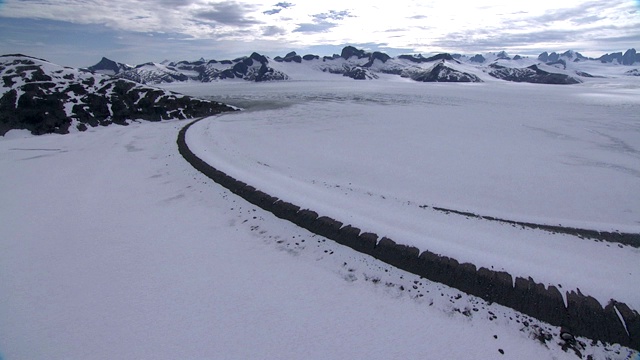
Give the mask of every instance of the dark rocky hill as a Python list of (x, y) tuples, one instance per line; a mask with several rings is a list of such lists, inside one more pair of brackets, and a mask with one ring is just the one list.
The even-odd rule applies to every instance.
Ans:
[(62, 67), (43, 60), (21, 55), (0, 55), (0, 136), (12, 129), (27, 129), (33, 134), (57, 133), (64, 134), (73, 130), (84, 131), (90, 127), (103, 126), (114, 124), (126, 125), (131, 121), (140, 120), (153, 121), (202, 117), (235, 110), (226, 105), (212, 101), (202, 100), (147, 86), (131, 81), (75, 69)]

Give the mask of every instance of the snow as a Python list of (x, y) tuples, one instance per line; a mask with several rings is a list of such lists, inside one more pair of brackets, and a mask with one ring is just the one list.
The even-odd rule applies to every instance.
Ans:
[[(262, 111), (238, 113), (194, 125), (186, 136), (191, 149), (200, 157), (222, 171), (278, 198), (399, 242), (484, 267), (504, 270), (515, 276), (530, 277), (547, 285), (561, 284), (564, 292), (579, 289), (606, 305), (612, 298), (640, 309), (640, 295), (635, 289), (639, 272), (638, 249), (533, 230), (437, 212), (431, 207), (448, 208), (517, 221), (609, 231), (640, 233), (640, 167), (638, 161), (637, 113), (640, 108), (640, 97), (606, 97), (606, 101), (594, 101), (592, 95), (604, 92), (587, 86), (572, 88), (511, 83), (422, 85), (413, 83), (338, 82), (315, 83), (312, 89), (302, 82), (254, 87), (256, 99), (284, 107)], [(236, 91), (246, 98), (249, 87), (208, 86), (207, 93), (231, 96)], [(330, 101), (325, 92), (333, 91)]]
[[(17, 130), (0, 139), (0, 217), (4, 225), (0, 229), (0, 355), (2, 359), (224, 358), (228, 359), (335, 358), (498, 358), (575, 359), (575, 354), (560, 350), (557, 328), (402, 271), (307, 232), (241, 200), (200, 174), (178, 155), (175, 140), (184, 120), (97, 128), (71, 134), (25, 137)], [(419, 205), (449, 206), (512, 219), (544, 221), (637, 232), (638, 178), (624, 168), (637, 171), (637, 89), (586, 84), (570, 88), (522, 84), (422, 84), (401, 79), (359, 82), (331, 74), (333, 81), (296, 81), (262, 84), (243, 82), (166, 85), (169, 90), (213, 97), (248, 110), (205, 120), (188, 130), (188, 144), (216, 167), (283, 198), (349, 220), (361, 226), (449, 254), (536, 276), (536, 280), (561, 285), (566, 290), (576, 287), (602, 301), (612, 297), (640, 309), (634, 278), (638, 276), (638, 250), (447, 215)], [(599, 358), (625, 359), (637, 356), (637, 351), (587, 342), (583, 354)], [(534, 338), (538, 328), (555, 337), (544, 345)], [(523, 187), (521, 181), (544, 185), (544, 200), (540, 189)], [(531, 261), (518, 257), (528, 250)], [(572, 182), (584, 175), (591, 181)], [(509, 177), (499, 170), (513, 170)], [(532, 172), (541, 179), (530, 181)]]

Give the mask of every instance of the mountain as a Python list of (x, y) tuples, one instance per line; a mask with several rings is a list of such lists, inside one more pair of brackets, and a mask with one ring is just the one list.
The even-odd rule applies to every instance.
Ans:
[(482, 80), (477, 76), (454, 68), (443, 60), (442, 60), (428, 70), (415, 72), (409, 76), (412, 80), (424, 82), (482, 82)]
[(236, 59), (232, 61), (227, 60), (223, 61), (212, 60), (207, 62), (203, 59), (194, 62), (182, 61), (176, 63), (172, 62), (167, 64), (151, 63), (142, 64), (135, 67), (116, 74), (116, 77), (133, 81), (144, 84), (155, 84), (188, 81), (208, 82), (227, 79), (239, 79), (258, 82), (264, 81), (287, 80), (287, 75), (270, 67), (268, 59), (258, 53), (254, 53), (249, 56)]
[(632, 65), (636, 63), (640, 63), (640, 54), (638, 54), (634, 48), (628, 50), (623, 54), (622, 52), (618, 52), (609, 54), (605, 54), (597, 59), (603, 63), (615, 63), (623, 65)]
[(105, 57), (103, 57), (100, 62), (94, 65), (87, 68), (90, 71), (107, 75), (113, 75), (118, 74), (124, 71), (130, 70), (132, 67), (126, 64), (116, 62)]
[(553, 51), (550, 55), (547, 51), (542, 53), (538, 56), (538, 60), (547, 63), (554, 63), (560, 61), (567, 62), (571, 61), (575, 62), (588, 60), (590, 59), (577, 52), (569, 50), (561, 54), (554, 52)]
[(58, 133), (64, 134), (73, 131), (85, 131), (90, 127), (103, 126), (114, 124), (126, 125), (131, 121), (139, 120), (156, 121), (171, 119), (181, 119), (207, 116), (235, 109), (223, 104), (194, 98), (147, 86), (131, 81), (114, 77), (56, 65), (44, 60), (18, 54), (0, 56), (0, 131), (0, 136), (13, 129), (27, 129), (33, 134)]
[(582, 82), (566, 74), (554, 73), (546, 71), (535, 65), (524, 68), (508, 68), (494, 63), (491, 67), (494, 69), (488, 74), (498, 79), (516, 82), (523, 82), (547, 84), (576, 84)]
[[(561, 54), (544, 52), (534, 59), (517, 55), (511, 56), (504, 51), (496, 53), (477, 54), (471, 57), (465, 55), (442, 53), (427, 57), (417, 54), (392, 57), (382, 52), (377, 51), (371, 52), (351, 46), (345, 46), (340, 53), (329, 56), (323, 56), (312, 54), (301, 55), (293, 51), (273, 59), (255, 52), (250, 55), (230, 60), (206, 60), (202, 58), (196, 61), (186, 61), (154, 63), (147, 63), (131, 67), (105, 59), (88, 69), (95, 71), (111, 71), (114, 77), (133, 81), (143, 84), (157, 84), (177, 82), (205, 82), (233, 80), (253, 81), (252, 82), (317, 79), (325, 74), (339, 75), (357, 80), (377, 80), (390, 75), (395, 75), (421, 82), (476, 82), (500, 80), (550, 84), (573, 84), (582, 82), (581, 78), (598, 77), (578, 67), (569, 64), (598, 62), (572, 50)], [(619, 55), (628, 59), (638, 56), (632, 48), (625, 54)]]

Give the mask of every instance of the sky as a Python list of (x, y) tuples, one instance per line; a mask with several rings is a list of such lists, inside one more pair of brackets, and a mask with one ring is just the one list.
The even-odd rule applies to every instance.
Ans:
[(0, 0), (0, 54), (19, 53), (39, 57), (67, 66), (88, 66), (96, 63), (104, 56), (113, 60), (134, 65), (150, 61), (212, 59), (223, 60), (249, 55), (253, 51), (272, 57), (294, 51), (303, 54), (332, 55), (348, 45), (372, 51), (383, 51), (391, 55), (419, 53), (430, 54), (445, 52), (471, 55), (505, 50), (510, 54), (535, 56), (543, 51), (576, 50), (589, 57), (635, 48), (640, 50), (640, 0), (562, 0), (515, 1), (511, 0), (479, 0), (471, 2), (444, 0), (419, 1), (405, 0), (369, 0), (361, 2), (339, 0), (233, 1), (201, 0)]

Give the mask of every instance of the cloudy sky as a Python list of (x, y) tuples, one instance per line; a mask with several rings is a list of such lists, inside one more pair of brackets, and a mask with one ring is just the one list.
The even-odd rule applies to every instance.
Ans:
[(301, 54), (332, 55), (348, 44), (371, 50), (381, 50), (393, 55), (404, 53), (429, 54), (443, 52), (473, 54), (506, 50), (509, 54), (536, 55), (543, 51), (577, 50), (588, 56), (599, 56), (604, 53), (622, 51), (633, 47), (640, 51), (640, 0), (546, 0), (528, 1), (506, 0), (477, 0), (469, 2), (446, 0), (415, 1), (409, 0), (385, 0), (347, 1), (343, 0), (231, 1), (205, 0), (0, 0), (0, 54), (19, 53), (40, 57), (67, 66), (88, 66), (98, 62), (102, 56), (131, 64), (164, 60), (227, 59), (247, 55), (253, 50), (273, 57), (294, 50)]

